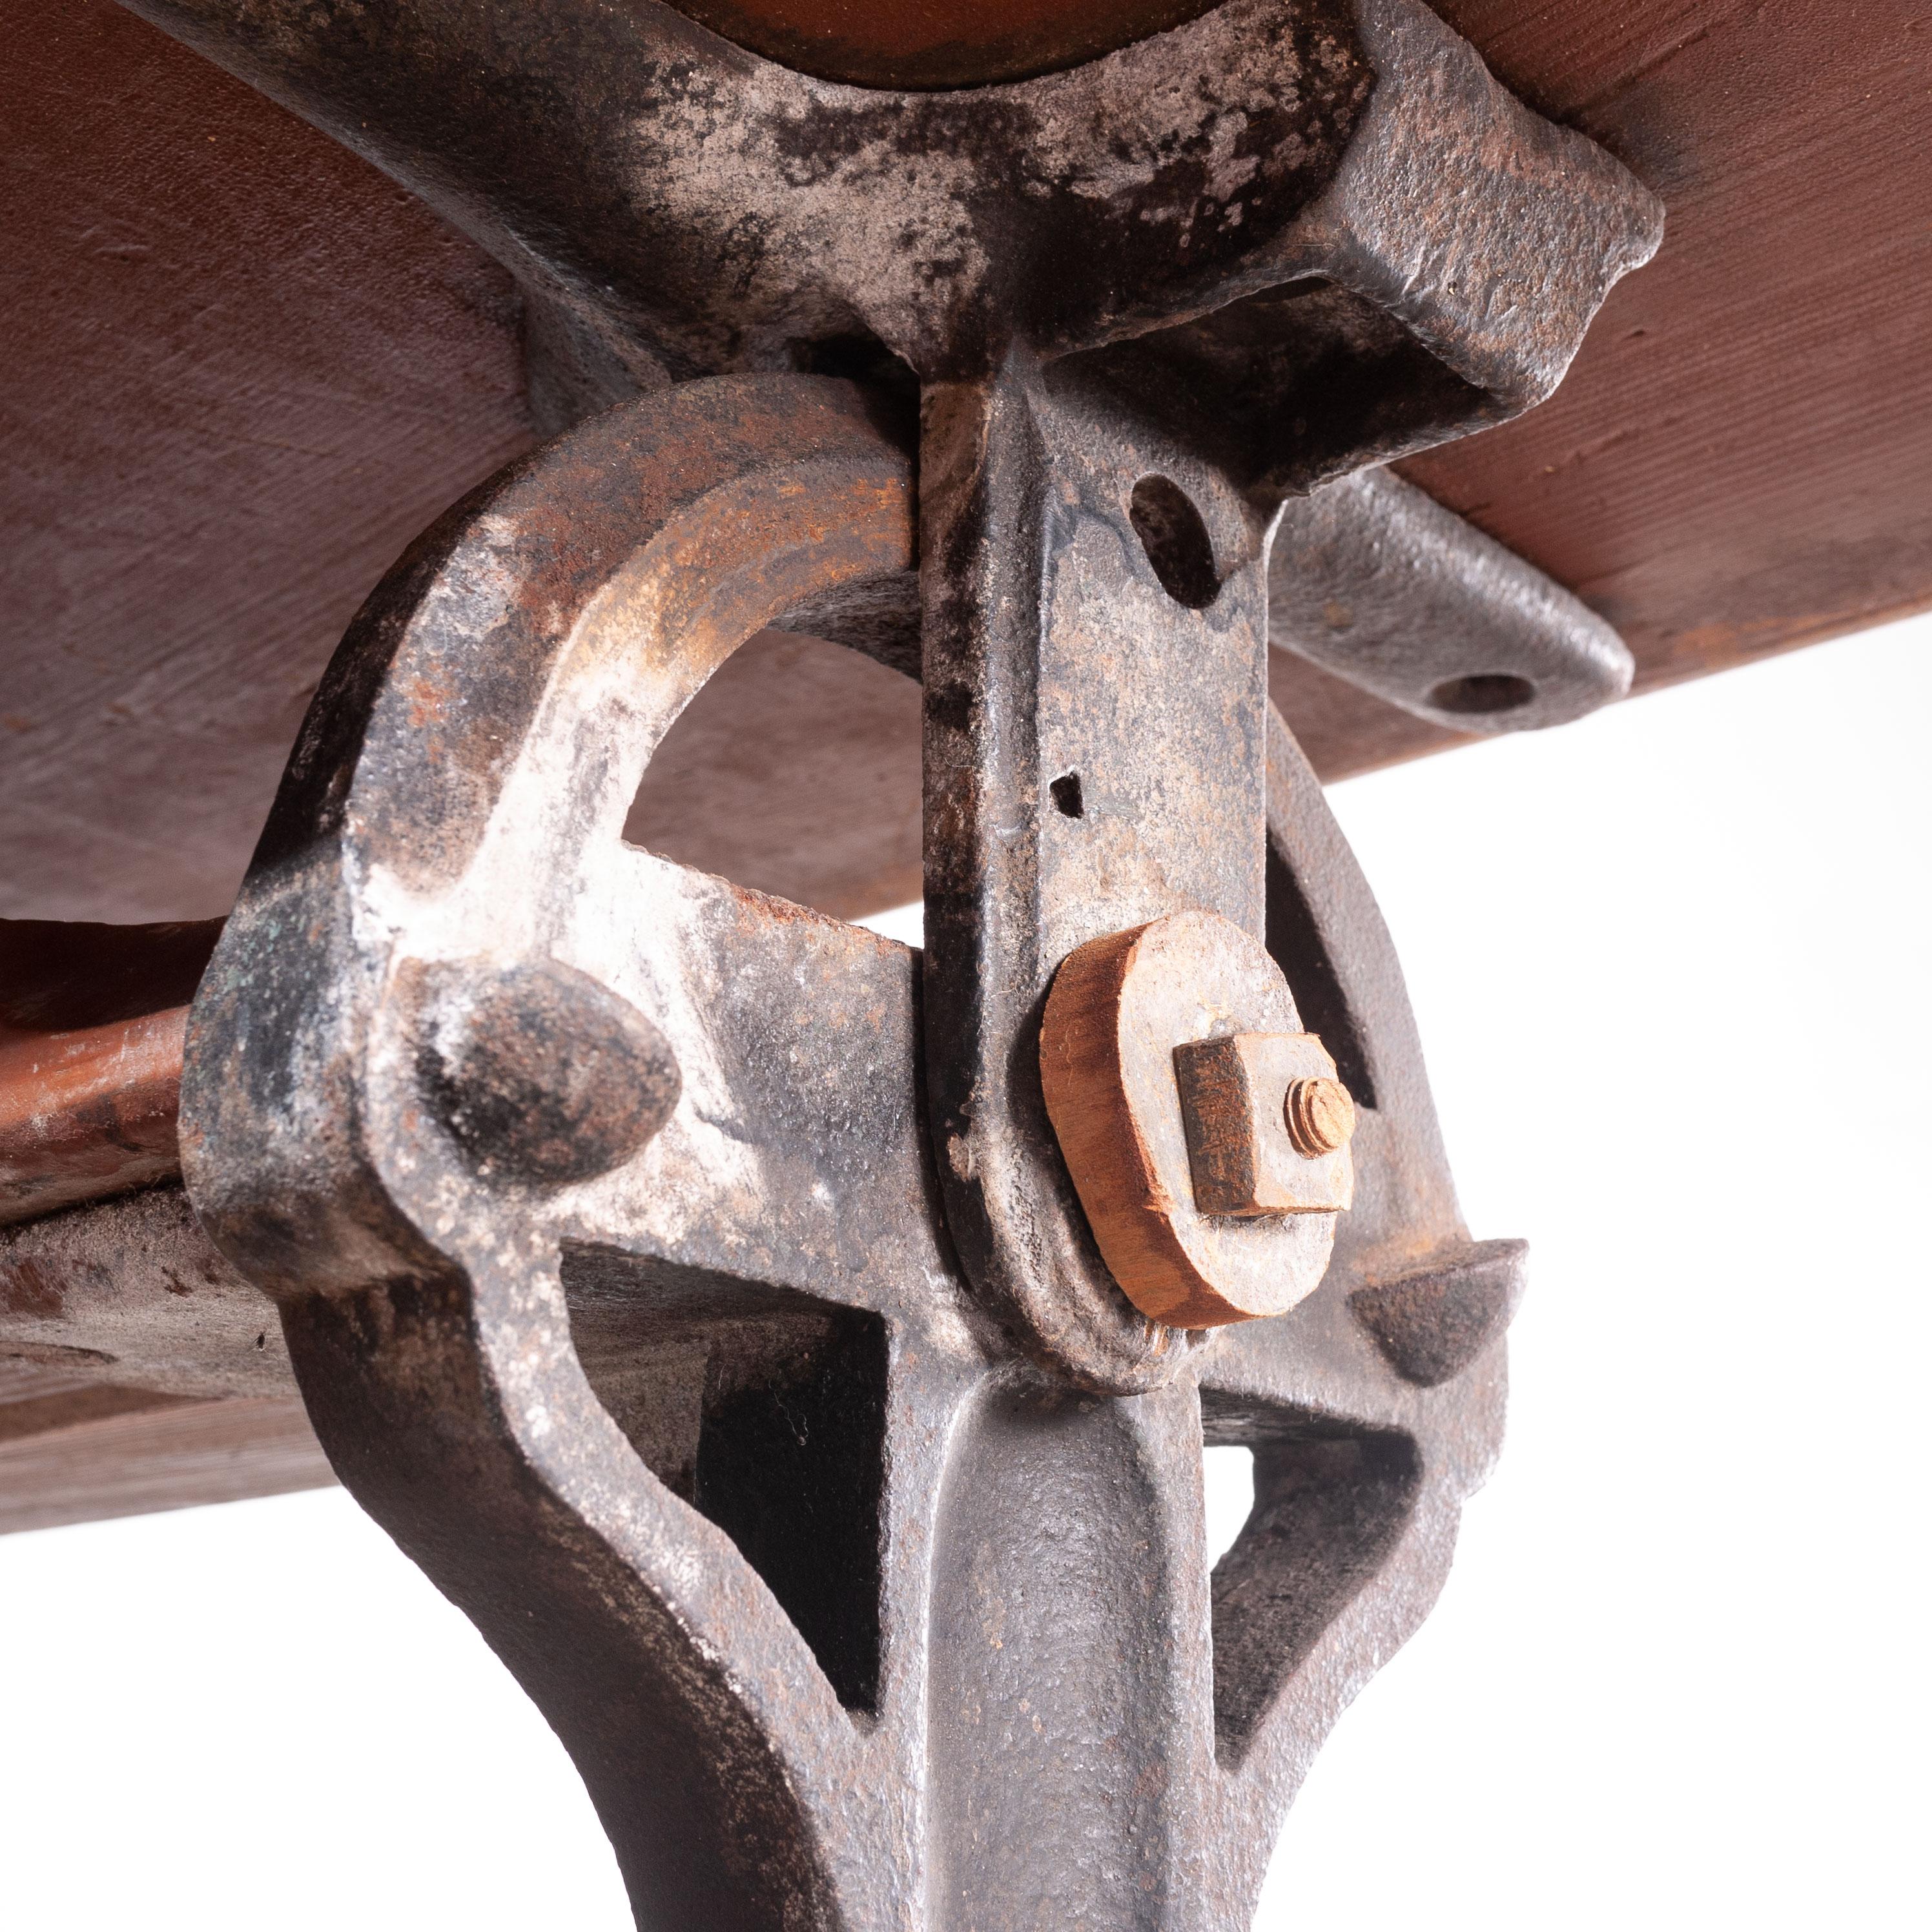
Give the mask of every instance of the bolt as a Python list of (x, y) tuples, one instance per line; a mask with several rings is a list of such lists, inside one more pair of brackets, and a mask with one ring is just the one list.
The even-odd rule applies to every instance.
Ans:
[(1356, 1108), (1346, 1089), (1339, 1081), (1323, 1078), (1306, 1078), (1292, 1080), (1287, 1089), (1282, 1110), (1289, 1138), (1297, 1151), (1305, 1157), (1315, 1158), (1337, 1151), (1351, 1140), (1356, 1124)]
[(670, 1046), (650, 1019), (597, 980), (568, 966), (545, 960), (500, 970), (486, 962), (466, 962), (433, 970), (427, 982), (420, 1074), (433, 1108), (474, 1165), (552, 1186), (584, 1180), (618, 1166), (646, 1144), (668, 1120), (680, 1091), (678, 1070)]
[(1344, 1147), (1353, 1126), (1352, 1104), (1334, 1074), (1333, 1060), (1312, 1034), (1254, 1033), (1218, 1036), (1180, 1043), (1172, 1053), (1196, 1207), (1203, 1215), (1246, 1217), (1340, 1211), (1352, 1199), (1352, 1168)]

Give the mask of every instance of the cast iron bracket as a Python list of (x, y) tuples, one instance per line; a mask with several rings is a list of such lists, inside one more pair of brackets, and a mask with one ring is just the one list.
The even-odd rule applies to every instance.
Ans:
[[(774, 64), (651, 0), (521, 8), (460, 0), (147, 0), (145, 10), (369, 153), (496, 250), (530, 287), (568, 430), (458, 506), (404, 557), (356, 621), (319, 694), (191, 1019), (183, 1084), (183, 1168), (209, 1232), (276, 1299), (310, 1416), (344, 1483), (477, 1623), (564, 1737), (614, 1844), (641, 1925), (688, 1928), (1235, 1928), (1247, 1923), (1278, 1820), (1336, 1713), (1424, 1614), (1447, 1564), (1459, 1507), (1496, 1454), (1520, 1244), (1472, 1242), (1459, 1216), (1387, 933), (1266, 688), (1270, 544), (1283, 506), (1360, 468), (1508, 416), (1548, 393), (1610, 282), (1655, 245), (1655, 205), (1613, 161), (1525, 111), (1413, 0), (1240, 0), (1060, 72), (941, 92), (849, 86)], [(1273, 954), (1267, 1024), (1315, 1034), (1357, 1108), (1351, 1208), (1241, 1222), (1242, 1266), (1288, 1270), (1270, 1319), (1190, 1330), (1144, 1312), (1105, 1262), (1047, 1117), (1038, 1042), (1048, 988), (1076, 949), (1185, 913)], [(925, 684), (927, 942), (923, 955), (626, 845), (624, 817), (655, 746), (727, 654), (769, 624), (813, 629), (917, 674)], [(1515, 609), (1524, 683), (1607, 694), (1628, 667), (1586, 623), (1574, 650)], [(1210, 1580), (1201, 1507), (1203, 1442), (1254, 1448), (1255, 1511)], [(1443, 665), (1329, 647), (1405, 700), (1462, 714)], [(1229, 994), (1186, 1036), (1259, 1025)]]

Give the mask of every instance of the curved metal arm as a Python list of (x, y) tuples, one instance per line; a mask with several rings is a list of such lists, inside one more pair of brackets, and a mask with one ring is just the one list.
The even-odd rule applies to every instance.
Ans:
[[(316, 1428), (346, 1484), (478, 1625), (545, 1711), (584, 1774), (644, 1926), (1014, 1932), (1053, 1913), (1114, 1925), (1234, 1932), (1250, 1912), (1276, 1817), (1341, 1698), (1420, 1617), (1496, 1428), (1496, 1354), (1425, 1391), (1351, 1311), (1351, 1289), (1404, 1256), (1444, 1259), (1460, 1239), (1398, 982), (1359, 878), (1282, 734), (1270, 749), (1270, 826), (1306, 928), (1280, 941), (1296, 988), (1366, 1071), (1361, 1220), (1336, 1274), (1289, 1318), (1170, 1359), (1164, 1386), (1100, 1400), (1036, 1369), (955, 1270), (922, 1112), (914, 957), (902, 947), (624, 847), (623, 810), (652, 746), (711, 668), (772, 616), (910, 565), (909, 465), (848, 386), (784, 378), (699, 383), (584, 424), (460, 505), (406, 556), (357, 621), (316, 704), (264, 844), (194, 1006), (183, 1087), (187, 1178), (209, 1231), (276, 1298)], [(1258, 1514), (1210, 1590), (1201, 1504), (1202, 1437), (1258, 1445)], [(1020, 1134), (1013, 1160), (1052, 1167), (1048, 1144)]]
[[(644, 1922), (724, 1926), (853, 1922), (841, 1897), (890, 1822), (856, 1829), (854, 1810), (889, 1809), (895, 1783), (766, 1582), (692, 1501), (685, 1444), (634, 1384), (644, 1362), (610, 1330), (611, 1280), (634, 1281), (629, 1310), (662, 1348), (756, 1357), (760, 1324), (850, 1346), (845, 1306), (909, 1274), (952, 1296), (926, 1204), (914, 1107), (908, 962), (902, 949), (673, 868), (621, 844), (622, 819), (651, 748), (706, 676), (745, 636), (802, 598), (909, 565), (910, 468), (848, 386), (794, 380), (709, 386), (590, 423), (482, 490), (420, 542), (363, 611), (316, 700), (256, 863), (194, 1005), (182, 1088), (184, 1171), (209, 1232), (280, 1300), (291, 1354), (316, 1426), (345, 1483), (479, 1624), (566, 1738), (599, 1806)], [(634, 1443), (593, 1390), (577, 1329), (610, 1360), (616, 1400), (638, 1411)], [(796, 1190), (796, 1210), (776, 1224), (760, 1208)]]

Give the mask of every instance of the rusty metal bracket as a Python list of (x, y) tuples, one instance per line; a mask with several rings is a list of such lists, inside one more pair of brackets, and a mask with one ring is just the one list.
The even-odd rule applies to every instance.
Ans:
[(1632, 656), (1614, 629), (1574, 596), (1390, 470), (1372, 469), (1286, 502), (1275, 532), (1268, 568), (1270, 641), (1416, 715), (1456, 730), (1485, 733), (1540, 728), (1570, 722), (1627, 694), (1634, 669)]
[[(568, 429), (427, 532), (364, 607), (316, 699), (248, 879), (190, 1013), (182, 1090), (184, 1170), (208, 1231), (272, 1295), (315, 1426), (345, 1483), (486, 1633), (572, 1749), (650, 1927), (1240, 1927), (1250, 1916), (1279, 1816), (1338, 1709), (1424, 1614), (1448, 1562), (1458, 1508), (1496, 1453), (1520, 1245), (1472, 1243), (1456, 1212), (1397, 968), (1372, 902), (1265, 688), (1270, 604), (1310, 650), (1280, 563), (1318, 542), (1292, 503), (1363, 467), (1515, 413), (1552, 387), (1608, 285), (1655, 245), (1655, 205), (1607, 156), (1526, 112), (1412, 0), (1239, 0), (1031, 78), (924, 91), (821, 80), (747, 51), (653, 0), (517, 9), (451, 0), (144, 0), (142, 10), (342, 134), (497, 249), (530, 286)], [(1048, 989), (1078, 950), (1183, 915), (1275, 962), (1223, 995), (1163, 1002), (1160, 1054), (1199, 1038), (1319, 1038), (1254, 1064), (1334, 1090), (1270, 1097), (1299, 1160), (1348, 1150), (1316, 1196), (1256, 1196), (1196, 1252), (1295, 1270), (1294, 1290), (1160, 1319), (1124, 1292), (1048, 1120), (1039, 1040)], [(772, 623), (810, 628), (917, 674), (924, 684), (927, 944), (922, 955), (626, 846), (625, 812), (664, 731), (737, 644)], [(1552, 716), (1617, 677), (1613, 652), (1550, 655), (1545, 624), (1514, 618), (1469, 676), (1522, 680)], [(1201, 1510), (1204, 1442), (1255, 1448), (1256, 1510), (1210, 1580)], [(1406, 701), (1466, 718), (1448, 679), (1364, 648), (1354, 670)], [(1372, 507), (1409, 544), (1416, 512), (1378, 483)]]

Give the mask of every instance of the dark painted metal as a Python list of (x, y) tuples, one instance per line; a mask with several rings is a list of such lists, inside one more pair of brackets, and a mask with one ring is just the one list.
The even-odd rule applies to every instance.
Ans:
[[(193, 1008), (182, 1084), (182, 1164), (203, 1225), (272, 1294), (315, 1426), (345, 1482), (484, 1630), (569, 1745), (616, 1848), (641, 1925), (1234, 1928), (1247, 1921), (1280, 1813), (1340, 1706), (1426, 1610), (1499, 1430), (1508, 1286), (1459, 1221), (1393, 953), (1312, 777), (1266, 700), (1269, 536), (1284, 496), (1514, 412), (1547, 393), (1609, 284), (1655, 244), (1655, 205), (1605, 155), (1504, 96), (1466, 48), (1411, 0), (1241, 0), (1062, 73), (945, 94), (845, 87), (772, 65), (650, 0), (511, 10), (444, 0), (147, 0), (144, 10), (375, 156), (511, 261), (539, 298), (560, 419), (672, 378), (702, 378), (594, 414), (458, 506), (408, 553), (364, 608), (314, 704), (244, 892)], [(1043, 1115), (1036, 1042), (1046, 988), (1073, 946), (1187, 907), (1265, 936), (1358, 1105), (1355, 1190), (1324, 1285), (1286, 1316), (1210, 1337), (1138, 1316), (1101, 1264)], [(927, 777), (926, 957), (624, 845), (625, 812), (664, 731), (732, 649), (767, 624), (804, 626), (922, 674)], [(1256, 1511), (1210, 1581), (1200, 1505), (1203, 1439), (1255, 1447)]]

